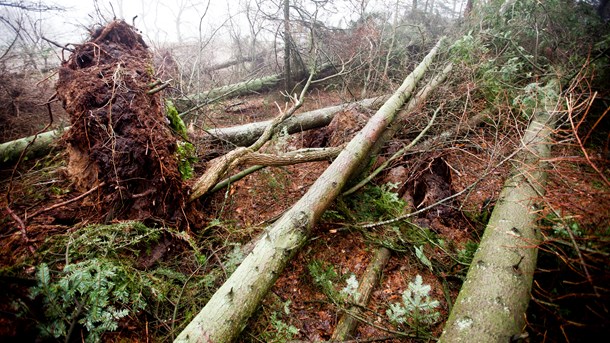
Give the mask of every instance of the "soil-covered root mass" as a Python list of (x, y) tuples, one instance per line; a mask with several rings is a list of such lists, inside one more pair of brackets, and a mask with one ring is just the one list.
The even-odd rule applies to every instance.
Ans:
[(152, 61), (147, 46), (134, 28), (121, 20), (116, 20), (96, 30), (87, 42), (77, 45), (69, 59), (62, 63), (56, 88), (63, 105), (70, 116), (72, 127), (65, 136), (69, 154), (69, 173), (77, 188), (84, 190), (101, 185), (99, 193), (100, 207), (107, 219), (142, 219), (154, 218), (173, 223), (180, 221), (184, 199), (184, 189), (175, 155), (176, 147), (176, 138), (168, 126), (159, 94), (148, 94), (149, 86), (153, 81)]

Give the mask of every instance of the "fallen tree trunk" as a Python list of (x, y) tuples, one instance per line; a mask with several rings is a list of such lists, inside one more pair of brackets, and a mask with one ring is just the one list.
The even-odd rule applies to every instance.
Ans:
[[(205, 130), (205, 134), (212, 137), (205, 140), (211, 139), (211, 143), (227, 142), (237, 146), (247, 146), (255, 142), (265, 129), (271, 122), (271, 120), (252, 123), (226, 128), (216, 128)], [(285, 127), (288, 133), (290, 134), (326, 126), (331, 122), (335, 115), (346, 107), (346, 103), (341, 105), (333, 106), (307, 112), (291, 117), (281, 124), (279, 129), (281, 130)], [(374, 108), (387, 100), (390, 96), (381, 96), (373, 98), (365, 99), (354, 103), (366, 108)]]
[[(199, 140), (208, 141), (212, 144), (217, 144), (222, 142), (226, 142), (236, 146), (247, 146), (255, 142), (265, 129), (271, 122), (271, 120), (224, 128), (216, 128), (205, 130), (204, 133), (207, 137), (203, 136)], [(287, 120), (281, 125), (282, 129), (286, 127), (288, 133), (291, 134), (321, 127), (327, 126), (337, 113), (344, 109), (346, 105), (343, 104), (302, 113)], [(33, 157), (45, 155), (50, 151), (52, 144), (58, 140), (64, 132), (70, 128), (69, 126), (64, 128), (46, 132), (39, 134), (34, 143), (28, 148), (27, 157)], [(0, 165), (7, 164), (15, 162), (23, 151), (32, 140), (36, 137), (34, 136), (27, 137), (0, 144)], [(390, 97), (386, 95), (362, 100), (353, 104), (367, 108), (375, 109)]]
[(220, 63), (207, 67), (206, 66), (203, 70), (206, 72), (210, 72), (220, 70), (239, 64), (249, 62), (253, 62), (263, 57), (263, 53), (258, 55), (254, 56), (248, 56), (235, 59)]
[(65, 128), (61, 128), (56, 130), (44, 132), (40, 134), (22, 138), (0, 144), (0, 165), (16, 162), (19, 157), (27, 147), (27, 152), (24, 158), (29, 158), (41, 156), (46, 154), (50, 151), (52, 143), (59, 139), (65, 130)]
[[(536, 264), (539, 235), (536, 225), (539, 216), (535, 209), (535, 199), (544, 192), (543, 186), (546, 176), (541, 160), (550, 156), (550, 136), (553, 129), (556, 114), (548, 111), (555, 106), (556, 101), (555, 97), (547, 97), (544, 103), (546, 108), (536, 114), (522, 140), (524, 150), (515, 165), (514, 175), (507, 180), (486, 228), (478, 249), (475, 254), (464, 283), (439, 341), (448, 342), (509, 342), (519, 338), (525, 325), (525, 313), (530, 297), (530, 291)], [(545, 94), (556, 94), (557, 82), (549, 82)]]
[(358, 324), (358, 319), (353, 315), (362, 313), (362, 308), (366, 308), (373, 290), (379, 281), (381, 274), (391, 255), (390, 250), (384, 247), (379, 247), (366, 270), (363, 276), (353, 301), (356, 305), (349, 308), (342, 316), (336, 326), (330, 341), (342, 342), (348, 339), (352, 338), (352, 333), (356, 328)]
[[(210, 103), (229, 96), (233, 97), (252, 93), (261, 92), (276, 87), (284, 78), (284, 74), (273, 74), (275, 75), (266, 76), (256, 79), (249, 80), (219, 87), (200, 93), (177, 99), (175, 101), (176, 108), (181, 112), (191, 112), (190, 106), (194, 106), (197, 108)], [(325, 64), (316, 71), (316, 74), (322, 75), (333, 68), (333, 64)], [(302, 73), (294, 77), (298, 80), (308, 77), (308, 73)]]
[(439, 48), (442, 38), (420, 64), (405, 80), (399, 88), (369, 121), (365, 127), (351, 140), (339, 156), (316, 181), (305, 195), (276, 222), (268, 228), (264, 236), (225, 283), (219, 288), (201, 311), (178, 336), (175, 342), (189, 342), (206, 341), (218, 343), (232, 341), (243, 330), (246, 321), (252, 314), (291, 258), (307, 240), (314, 225), (338, 195), (349, 177), (356, 168), (362, 159), (366, 158), (374, 143), (391, 123), (399, 109), (411, 95), (417, 82), (421, 79)]
[(175, 102), (176, 108), (181, 112), (187, 111), (189, 107), (196, 104), (208, 104), (215, 100), (229, 96), (237, 96), (255, 92), (260, 92), (277, 86), (283, 79), (280, 73), (260, 78), (236, 83), (219, 87), (183, 98), (176, 99)]

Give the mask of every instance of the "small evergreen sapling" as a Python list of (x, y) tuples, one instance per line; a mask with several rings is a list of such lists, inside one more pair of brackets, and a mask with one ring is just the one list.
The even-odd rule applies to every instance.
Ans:
[(435, 309), (440, 305), (438, 301), (431, 299), (429, 294), (431, 290), (431, 286), (423, 283), (422, 277), (418, 274), (413, 282), (409, 282), (408, 288), (402, 293), (402, 303), (395, 303), (390, 305), (387, 314), (391, 322), (400, 325), (407, 325), (418, 331), (435, 323), (439, 320), (440, 313)]

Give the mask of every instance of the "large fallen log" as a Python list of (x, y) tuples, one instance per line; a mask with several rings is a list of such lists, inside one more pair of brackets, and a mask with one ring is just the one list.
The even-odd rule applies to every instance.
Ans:
[[(537, 259), (537, 247), (539, 243), (539, 233), (536, 226), (539, 215), (536, 211), (535, 201), (544, 191), (543, 187), (546, 176), (542, 160), (550, 155), (550, 138), (556, 118), (553, 108), (556, 104), (556, 97), (548, 96), (543, 104), (545, 108), (536, 114), (522, 140), (523, 154), (516, 161), (513, 175), (507, 180), (501, 193), (471, 264), (467, 276), (439, 341), (446, 342), (509, 342), (518, 340), (525, 325), (525, 314), (530, 298), (530, 292)], [(557, 82), (550, 82), (546, 87), (545, 94), (556, 94)]]
[(212, 65), (203, 69), (206, 72), (210, 72), (220, 70), (236, 65), (248, 62), (253, 62), (262, 58), (263, 58), (263, 54), (259, 54), (255, 56), (247, 56), (230, 60), (220, 63)]
[(348, 179), (362, 159), (366, 158), (374, 143), (391, 123), (399, 109), (411, 95), (416, 85), (430, 65), (441, 44), (442, 38), (420, 64), (405, 80), (399, 88), (383, 106), (371, 118), (367, 124), (348, 144), (340, 155), (316, 181), (304, 196), (267, 230), (264, 236), (225, 283), (219, 288), (200, 312), (177, 337), (176, 342), (191, 342), (206, 341), (218, 343), (232, 341), (243, 329), (247, 320), (252, 314), (291, 258), (308, 239), (314, 225), (338, 195)]
[[(203, 140), (214, 144), (222, 142), (226, 142), (236, 146), (247, 146), (255, 142), (265, 129), (272, 121), (265, 121), (224, 128), (214, 128), (206, 130), (202, 133), (196, 133), (202, 138), (194, 140)], [(337, 113), (344, 109), (349, 104), (342, 104), (302, 113), (288, 119), (282, 125), (282, 130), (285, 126), (288, 133), (291, 134), (321, 127), (327, 126)], [(33, 157), (45, 155), (51, 150), (52, 144), (58, 140), (64, 132), (70, 128), (68, 127), (39, 134), (33, 144), (28, 147), (27, 157)], [(36, 136), (27, 137), (0, 144), (0, 165), (14, 163), (23, 151)], [(353, 104), (367, 108), (376, 109), (390, 97), (386, 95), (357, 101)]]
[[(191, 112), (190, 106), (195, 106), (196, 108), (227, 97), (232, 97), (265, 91), (273, 88), (279, 85), (284, 80), (284, 75), (281, 73), (236, 83), (219, 87), (200, 93), (187, 96), (183, 98), (175, 99), (176, 108), (181, 112)], [(316, 72), (317, 75), (322, 75), (334, 69), (333, 64), (323, 64)], [(302, 80), (308, 77), (308, 73), (302, 73), (294, 77), (296, 81)]]
[[(265, 129), (271, 122), (271, 120), (252, 123), (226, 128), (214, 128), (206, 130), (203, 134), (210, 137), (204, 139), (209, 140), (213, 143), (226, 142), (236, 146), (247, 146), (255, 142)], [(280, 130), (286, 129), (289, 134), (327, 126), (338, 112), (344, 110), (349, 103), (328, 107), (299, 114), (288, 119), (280, 125)], [(353, 104), (367, 108), (374, 109), (384, 103), (390, 96), (378, 96), (380, 97), (371, 98), (358, 101)]]
[(237, 96), (267, 90), (276, 86), (282, 81), (282, 74), (276, 74), (255, 79), (249, 80), (219, 87), (200, 93), (181, 98), (175, 100), (175, 105), (180, 112), (188, 111), (189, 107), (198, 104), (208, 104), (215, 100), (230, 96)]

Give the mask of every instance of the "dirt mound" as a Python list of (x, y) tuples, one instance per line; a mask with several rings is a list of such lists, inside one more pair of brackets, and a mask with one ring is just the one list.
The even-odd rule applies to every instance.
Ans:
[(117, 20), (95, 31), (89, 41), (77, 46), (68, 60), (62, 63), (56, 88), (63, 105), (70, 116), (72, 127), (65, 137), (70, 158), (69, 173), (77, 188), (84, 190), (103, 184), (99, 191), (100, 206), (106, 220), (117, 219), (130, 219), (145, 220), (150, 218), (173, 222), (179, 221), (184, 203), (184, 189), (175, 155), (176, 147), (176, 138), (168, 126), (159, 94), (148, 94), (149, 86), (153, 80), (154, 73), (150, 54), (146, 45), (134, 28), (123, 21)]

